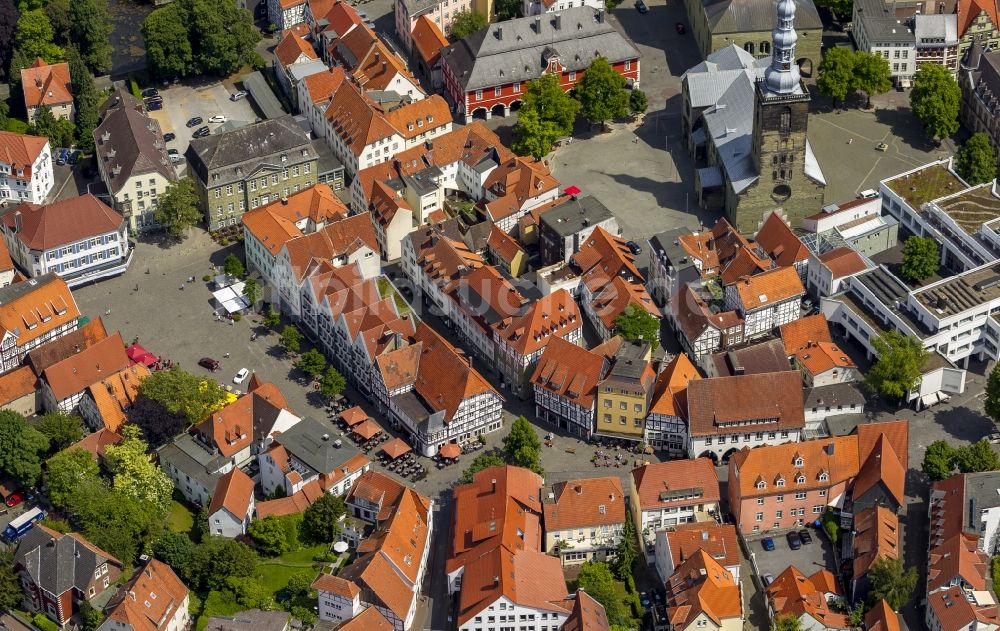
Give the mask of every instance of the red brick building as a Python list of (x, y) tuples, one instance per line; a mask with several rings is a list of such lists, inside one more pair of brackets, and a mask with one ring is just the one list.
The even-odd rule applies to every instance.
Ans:
[(489, 118), (494, 115), (505, 116), (520, 106), (528, 81), (549, 73), (559, 73), (563, 89), (568, 91), (581, 79), (593, 60), (598, 56), (606, 58), (615, 70), (627, 79), (630, 85), (638, 86), (640, 78), (639, 52), (636, 47), (605, 20), (605, 11), (584, 7), (578, 7), (555, 13), (510, 20), (491, 25), (443, 49), (441, 57), (445, 92), (457, 117), (472, 118)]

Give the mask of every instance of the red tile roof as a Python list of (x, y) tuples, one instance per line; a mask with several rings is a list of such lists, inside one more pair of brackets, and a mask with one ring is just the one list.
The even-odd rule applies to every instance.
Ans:
[(37, 391), (37, 378), (30, 366), (25, 365), (0, 376), (0, 406), (6, 405)]
[(73, 102), (72, 85), (68, 63), (59, 63), (48, 65), (39, 58), (27, 68), (22, 69), (20, 77), (24, 95), (24, 104), (28, 108), (59, 105)]
[(963, 592), (962, 587), (957, 585), (947, 589), (930, 594), (927, 598), (933, 617), (937, 619), (940, 626), (940, 631), (963, 631), (973, 627), (974, 623), (979, 623), (978, 628), (996, 628), (1000, 623), (1000, 617), (996, 603), (975, 603), (975, 594), (971, 595), (973, 600), (969, 600), (968, 596)]
[[(859, 466), (856, 436), (840, 436), (778, 445), (768, 445), (753, 449), (744, 448), (730, 458), (730, 468), (738, 472), (737, 496), (743, 499), (760, 496), (772, 495), (785, 489), (789, 492), (831, 487), (837, 484), (847, 482), (856, 476)], [(795, 467), (795, 459), (802, 459), (802, 467)], [(777, 487), (778, 480), (784, 480), (784, 487)], [(795, 480), (801, 476), (805, 478), (802, 483)], [(763, 481), (763, 488), (756, 488)]]
[(102, 428), (97, 431), (89, 434), (80, 440), (60, 452), (61, 453), (75, 449), (83, 449), (91, 454), (96, 461), (105, 455), (106, 447), (110, 445), (119, 445), (123, 440), (122, 436), (108, 429)]
[[(26, 181), (32, 177), (32, 166), (44, 149), (49, 143), (47, 138), (27, 135), (4, 131), (0, 131), (0, 162), (10, 165), (12, 172), (6, 177)], [(16, 176), (17, 170), (23, 170), (24, 174), (21, 179)]]
[(899, 458), (886, 436), (880, 435), (874, 448), (862, 464), (854, 484), (853, 496), (858, 499), (879, 482), (885, 485), (889, 492), (900, 506), (905, 505), (905, 496), (904, 487), (907, 468)]
[(723, 567), (704, 550), (699, 550), (677, 567), (666, 583), (666, 598), (667, 616), (673, 628), (684, 629), (702, 614), (706, 616), (718, 627), (724, 626), (726, 620), (742, 619), (742, 600), (740, 587), (731, 573)]
[(847, 370), (854, 369), (858, 367), (849, 356), (835, 344), (830, 342), (814, 342), (798, 350), (795, 354), (796, 363), (813, 376), (819, 375), (833, 369), (840, 369)]
[(658, 375), (650, 408), (649, 413), (666, 416), (687, 417), (687, 392), (688, 384), (693, 380), (701, 379), (701, 375), (685, 353), (679, 353), (670, 362)]
[(732, 433), (734, 429), (728, 424), (757, 419), (774, 419), (771, 423), (757, 425), (757, 431), (777, 431), (804, 428), (804, 413), (801, 375), (794, 371), (776, 372), (696, 380), (689, 383), (687, 391), (689, 431), (692, 436), (701, 436)]
[(182, 606), (186, 607), (189, 590), (167, 564), (152, 558), (140, 569), (134, 573), (130, 582), (120, 588), (117, 597), (121, 599), (107, 614), (107, 618), (121, 626), (136, 631), (165, 631), (176, 627), (171, 622)]
[(389, 110), (385, 114), (386, 119), (406, 140), (412, 140), (432, 129), (446, 125), (452, 122), (451, 111), (446, 101), (439, 95), (432, 95), (427, 98), (411, 102)]
[(274, 50), (274, 55), (281, 65), (287, 67), (299, 62), (300, 57), (304, 56), (309, 60), (314, 60), (318, 59), (317, 55), (310, 44), (298, 33), (292, 29), (288, 29), (283, 34), (280, 41)]
[[(311, 587), (317, 591), (330, 593), (347, 599), (352, 600), (360, 595), (360, 590), (355, 583), (327, 573), (322, 573), (312, 582)], [(373, 607), (367, 610), (374, 610)]]
[(819, 256), (819, 260), (831, 271), (833, 279), (837, 279), (858, 273), (867, 269), (867, 265), (861, 256), (855, 251), (848, 247), (839, 247), (823, 254)]
[(828, 322), (823, 314), (814, 314), (782, 325), (779, 330), (782, 341), (789, 356), (793, 355), (800, 349), (811, 343), (825, 342), (832, 343)]
[[(706, 457), (690, 460), (677, 460), (645, 465), (631, 471), (632, 479), (638, 495), (640, 511), (655, 510), (660, 508), (719, 502), (721, 495), (718, 478), (712, 461)], [(693, 490), (697, 493), (684, 493), (681, 498), (674, 495)]]
[(338, 66), (334, 66), (325, 72), (319, 72), (302, 78), (313, 104), (318, 104), (329, 101), (339, 88), (346, 76), (342, 67)]
[(86, 349), (46, 368), (41, 377), (47, 383), (56, 401), (60, 401), (81, 392), (91, 385), (97, 383), (108, 376), (128, 368), (129, 362), (120, 333), (116, 333)]
[(494, 225), (487, 239), (487, 246), (496, 257), (510, 265), (514, 260), (518, 253), (524, 254), (524, 250), (514, 238)]
[(845, 614), (833, 613), (826, 595), (832, 593), (843, 599), (843, 594), (835, 591), (835, 577), (827, 570), (820, 570), (808, 578), (793, 565), (777, 576), (773, 583), (766, 588), (766, 594), (776, 615), (791, 615), (797, 619), (807, 613), (828, 629), (851, 629)]
[(424, 14), (419, 16), (414, 24), (411, 35), (412, 41), (418, 53), (430, 69), (439, 61), (441, 54), (441, 48), (448, 46), (448, 41), (439, 28), (428, 15)]
[(801, 298), (806, 292), (794, 267), (780, 267), (756, 275), (744, 278), (733, 283), (739, 296), (744, 312), (751, 312), (760, 308), (769, 307), (787, 300)]
[(728, 524), (717, 524), (713, 522), (695, 523), (680, 524), (665, 532), (674, 566), (678, 567), (699, 550), (703, 550), (724, 567), (738, 566), (742, 560), (735, 526)]
[(956, 10), (957, 16), (958, 33), (959, 37), (964, 37), (966, 33), (980, 14), (985, 13), (992, 23), (994, 29), (1000, 28), (1000, 10), (995, 2), (987, 0), (958, 0)]
[(723, 284), (731, 284), (743, 277), (760, 273), (775, 268), (774, 263), (765, 253), (754, 246), (742, 246), (723, 268), (721, 274), (721, 280)]
[(358, 500), (363, 500), (378, 507), (378, 512), (375, 520), (382, 521), (388, 519), (394, 512), (399, 501), (407, 487), (402, 484), (395, 479), (372, 469), (363, 473), (354, 483), (345, 501), (350, 504)]
[(755, 237), (756, 241), (779, 266), (784, 267), (791, 266), (799, 262), (807, 260), (809, 253), (807, 248), (795, 234), (787, 222), (776, 212), (772, 212), (767, 218)]
[(865, 627), (866, 631), (900, 631), (901, 627), (898, 614), (892, 610), (888, 603), (883, 599), (879, 599), (865, 615)]
[(204, 421), (196, 427), (197, 433), (201, 435), (206, 443), (215, 447), (223, 457), (229, 458), (249, 447), (253, 441), (253, 411), (254, 395), (248, 393), (221, 409), (214, 412)]
[(855, 532), (854, 543), (853, 576), (859, 578), (868, 572), (875, 563), (882, 559), (898, 559), (900, 554), (899, 537), (899, 520), (895, 513), (883, 506), (873, 506), (858, 512), (855, 516), (854, 528)]
[(544, 498), (544, 511), (545, 529), (550, 530), (564, 530), (596, 526), (609, 526), (623, 524), (626, 517), (625, 501), (620, 479), (616, 477), (600, 477), (579, 479), (556, 483), (551, 488), (552, 498)]
[[(272, 256), (276, 256), (284, 244), (290, 240), (306, 235), (305, 229), (310, 230), (347, 218), (349, 210), (327, 184), (319, 183), (282, 199), (277, 199), (266, 205), (252, 210), (242, 215), (242, 221), (247, 230), (269, 251)], [(302, 228), (299, 224), (305, 224)]]
[[(318, 481), (314, 480), (306, 484), (297, 492), (290, 496), (276, 499), (257, 502), (255, 511), (257, 519), (263, 519), (269, 516), (283, 516), (303, 512), (325, 492)], [(284, 453), (284, 448), (277, 447)], [(271, 449), (272, 454), (277, 450)]]
[(606, 357), (558, 337), (549, 341), (539, 359), (531, 379), (533, 383), (557, 395), (571, 400), (578, 405), (586, 409), (593, 408), (597, 384), (603, 377), (609, 366)]
[(324, 115), (334, 132), (340, 136), (351, 153), (356, 156), (361, 156), (365, 147), (377, 141), (390, 138), (398, 132), (386, 119), (381, 109), (352, 82), (348, 81), (342, 83), (334, 94)]
[(336, 631), (395, 631), (396, 627), (381, 613), (374, 607), (369, 607), (356, 616), (337, 627)]
[(15, 218), (18, 212), (21, 216), (22, 228), (14, 237), (32, 250), (43, 251), (74, 243), (83, 239), (118, 231), (124, 223), (124, 219), (96, 197), (88, 193), (80, 196), (54, 202), (47, 205), (40, 205), (24, 202), (9, 209), (0, 217), (9, 231), (13, 233), (16, 225)]
[(572, 600), (572, 611), (561, 627), (559, 631), (609, 631), (610, 627), (604, 607), (580, 588)]
[(352, 254), (365, 247), (377, 253), (379, 249), (374, 227), (366, 214), (360, 214), (333, 222), (310, 234), (284, 242), (284, 247), (287, 251), (293, 271), (300, 281), (322, 261), (328, 261)]
[(572, 295), (566, 289), (560, 289), (525, 306), (520, 314), (505, 318), (494, 325), (495, 339), (521, 356), (528, 356), (540, 351), (555, 337), (566, 338), (582, 329), (582, 321), (578, 306)]
[(216, 485), (208, 512), (210, 516), (224, 508), (237, 519), (242, 520), (247, 516), (253, 499), (254, 481), (238, 467), (234, 467), (233, 469), (221, 477)]

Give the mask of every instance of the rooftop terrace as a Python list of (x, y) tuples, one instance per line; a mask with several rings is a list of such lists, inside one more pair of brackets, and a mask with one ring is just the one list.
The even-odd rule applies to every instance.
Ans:
[(1000, 218), (1000, 200), (992, 192), (992, 184), (987, 184), (964, 192), (942, 201), (936, 204), (946, 213), (969, 235), (975, 234), (983, 224)]
[(918, 209), (928, 202), (961, 191), (966, 186), (942, 164), (934, 164), (924, 168), (898, 177), (885, 182), (889, 189), (908, 202), (912, 208)]

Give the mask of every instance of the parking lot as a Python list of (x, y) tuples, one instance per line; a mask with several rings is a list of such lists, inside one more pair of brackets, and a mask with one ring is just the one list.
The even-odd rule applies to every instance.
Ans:
[(747, 541), (750, 550), (756, 561), (761, 578), (769, 574), (776, 577), (788, 567), (794, 565), (804, 574), (808, 576), (822, 569), (828, 569), (833, 571), (835, 567), (832, 548), (828, 540), (814, 528), (809, 528), (813, 543), (802, 545), (799, 550), (790, 550), (785, 533), (769, 535), (774, 542), (775, 550), (766, 552), (762, 544), (763, 537)]
[[(185, 85), (179, 84), (159, 89), (159, 93), (163, 98), (163, 108), (149, 112), (150, 116), (158, 121), (164, 134), (174, 133), (177, 138), (167, 143), (168, 149), (176, 149), (181, 156), (186, 152), (193, 133), (200, 127), (206, 124), (213, 132), (220, 127), (222, 123), (210, 123), (208, 118), (221, 114), (229, 121), (251, 123), (260, 119), (248, 98), (233, 102), (229, 97), (236, 89), (223, 83), (213, 82), (202, 85)], [(186, 127), (187, 120), (200, 116), (204, 122), (194, 127)], [(185, 165), (183, 161), (177, 165), (179, 172), (184, 172)]]

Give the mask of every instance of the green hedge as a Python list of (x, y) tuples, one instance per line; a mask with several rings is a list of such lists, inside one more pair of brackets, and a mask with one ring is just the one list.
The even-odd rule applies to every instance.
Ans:
[(128, 80), (131, 93), (138, 99), (142, 100), (142, 95), (138, 85), (133, 76), (129, 76)]
[(42, 631), (60, 631), (58, 626), (43, 614), (39, 613), (32, 618), (32, 623)]

